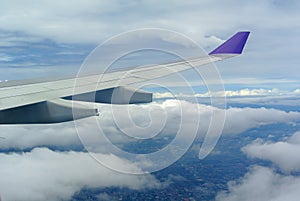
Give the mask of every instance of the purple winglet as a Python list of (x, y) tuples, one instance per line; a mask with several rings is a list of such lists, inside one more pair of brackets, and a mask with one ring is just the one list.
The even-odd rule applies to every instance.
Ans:
[(218, 47), (216, 49), (209, 53), (209, 55), (220, 54), (241, 54), (246, 42), (250, 32), (238, 32), (233, 36)]

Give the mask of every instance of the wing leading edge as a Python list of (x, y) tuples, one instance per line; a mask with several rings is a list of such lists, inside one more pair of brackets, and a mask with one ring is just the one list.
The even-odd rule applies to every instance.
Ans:
[[(33, 123), (56, 123), (74, 120), (70, 108), (71, 106), (80, 108), (82, 115), (78, 115), (78, 118), (84, 118), (89, 116), (93, 116), (98, 114), (97, 110), (88, 108), (78, 101), (99, 102), (115, 104), (152, 102), (152, 97), (146, 92), (129, 89), (126, 86), (162, 77), (203, 65), (233, 57), (241, 54), (250, 32), (238, 32), (233, 36), (208, 54), (207, 56), (165, 64), (157, 65), (141, 68), (111, 72), (100, 75), (93, 75), (76, 78), (71, 78), (51, 81), (37, 82), (30, 81), (9, 82), (0, 83), (0, 124)], [(107, 96), (104, 102), (97, 98), (93, 100), (84, 99), (84, 94), (90, 94), (95, 93), (94, 97), (100, 94)], [(28, 114), (31, 110), (33, 114), (30, 121), (26, 118), (24, 114)], [(135, 97), (134, 101), (129, 100), (131, 97)], [(99, 76), (101, 76), (101, 83), (99, 83)], [(112, 93), (115, 89), (118, 93)], [(120, 82), (121, 77), (125, 78)], [(76, 83), (76, 90), (73, 89)]]

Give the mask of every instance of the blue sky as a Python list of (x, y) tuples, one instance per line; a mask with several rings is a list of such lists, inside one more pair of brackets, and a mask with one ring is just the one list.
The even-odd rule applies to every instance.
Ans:
[(178, 1), (133, 1), (124, 3), (123, 1), (77, 1), (73, 3), (57, 1), (45, 1), (41, 2), (16, 0), (18, 1), (1, 2), (0, 15), (0, 66), (2, 70), (0, 80), (7, 80), (66, 74), (76, 71), (90, 51), (107, 39), (117, 34), (131, 30), (143, 28), (158, 28), (167, 29), (181, 33), (195, 41), (208, 52), (224, 40), (239, 30), (250, 30), (251, 34), (243, 56), (218, 63), (218, 68), (228, 89), (237, 89), (245, 87), (262, 88), (275, 88), (290, 90), (294, 90), (299, 87), (299, 81), (298, 65), (300, 58), (298, 58), (300, 25), (298, 21), (300, 17), (299, 11), (300, 5), (299, 1), (294, 0), (284, 1), (240, 1), (236, 0), (220, 1), (215, 0), (209, 1), (190, 1), (186, 2)]

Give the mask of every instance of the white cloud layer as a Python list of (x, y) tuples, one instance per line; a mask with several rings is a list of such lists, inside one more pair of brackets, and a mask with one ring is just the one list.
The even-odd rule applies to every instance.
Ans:
[(258, 166), (256, 166), (240, 180), (231, 182), (228, 184), (229, 192), (221, 192), (217, 195), (216, 200), (219, 201), (241, 201), (239, 200), (248, 201), (298, 201), (300, 196), (300, 190), (299, 192), (300, 184), (300, 178), (298, 177), (280, 175), (269, 168)]
[(57, 146), (63, 149), (69, 146), (77, 147), (82, 145), (77, 135), (73, 122), (68, 123), (57, 124), (47, 125), (1, 125), (1, 132), (0, 136), (4, 138), (0, 143), (0, 148), (3, 149), (21, 149), (21, 150), (38, 146)]
[[(198, 137), (203, 138), (207, 131), (213, 112), (217, 114), (221, 114), (221, 109), (207, 105), (191, 103), (186, 101), (168, 100), (161, 103), (154, 102), (149, 104), (144, 105), (116, 106), (115, 115), (122, 122), (116, 125), (110, 106), (100, 106), (101, 116), (97, 117), (102, 130), (115, 144), (128, 142), (132, 141), (119, 130), (126, 131), (130, 136), (142, 138), (148, 138), (161, 129), (161, 133), (162, 137), (173, 136), (177, 133), (180, 124), (185, 130), (185, 134), (182, 140), (191, 138), (195, 127), (199, 126)], [(57, 146), (61, 148), (67, 148), (81, 146), (80, 142), (73, 123), (53, 124), (55, 125), (27, 125), (9, 126), (1, 127), (1, 137), (4, 137), (0, 144), (0, 149), (10, 149), (8, 148), (23, 149), (39, 146)], [(225, 125), (223, 130), (223, 134), (230, 135), (235, 135), (250, 129), (265, 125), (277, 123), (294, 123), (300, 121), (300, 113), (296, 112), (287, 112), (275, 109), (259, 108), (237, 108), (231, 107), (226, 110)], [(90, 135), (88, 131), (97, 130), (99, 124), (95, 124), (94, 118), (80, 120), (84, 123), (76, 124), (81, 126), (78, 130), (85, 130), (86, 135)], [(185, 117), (180, 119), (181, 110), (185, 111)], [(103, 152), (107, 148), (102, 144)], [(124, 124), (126, 119), (131, 120)], [(196, 121), (199, 117), (200, 122)]]
[(270, 161), (278, 166), (285, 174), (281, 174), (270, 168), (259, 166), (252, 167), (250, 171), (242, 178), (238, 180), (229, 182), (228, 185), (228, 192), (219, 192), (216, 198), (217, 201), (234, 201), (243, 200), (248, 201), (252, 200), (263, 201), (295, 201), (299, 200), (300, 194), (299, 187), (300, 189), (300, 177), (290, 173), (299, 173), (300, 169), (300, 159), (299, 155), (300, 149), (300, 132), (296, 132), (290, 137), (284, 140), (276, 142), (265, 142), (261, 139), (258, 139), (252, 143), (242, 148), (243, 152), (247, 154), (248, 157), (261, 159)]
[[(9, 201), (17, 201), (30, 200), (34, 201), (45, 200), (66, 200), (70, 199), (72, 195), (83, 187), (93, 188), (98, 187), (127, 187), (133, 189), (155, 188), (160, 187), (160, 183), (151, 175), (134, 175), (122, 174), (106, 168), (95, 161), (88, 153), (78, 152), (55, 152), (45, 148), (36, 148), (30, 152), (22, 153), (0, 154), (1, 171), (0, 172), (0, 192), (2, 200)], [(128, 170), (140, 171), (138, 166), (118, 157), (111, 155), (98, 154), (98, 156), (107, 162), (112, 163)]]
[(249, 129), (265, 125), (279, 123), (291, 123), (299, 121), (299, 117), (300, 113), (291, 111), (287, 112), (281, 110), (262, 108), (229, 108), (226, 112), (226, 119), (224, 131), (225, 134), (238, 134)]
[[(155, 122), (163, 122), (167, 116), (166, 124), (162, 132), (167, 135), (174, 134), (178, 128), (178, 124), (190, 124), (197, 123), (192, 120), (197, 119), (197, 115), (200, 115), (199, 133), (201, 137), (205, 134), (211, 119), (212, 112), (219, 113), (221, 109), (207, 105), (201, 104), (197, 104), (185, 101), (174, 100), (170, 99), (160, 103), (155, 102), (147, 105), (140, 105), (132, 106), (130, 112), (133, 122), (136, 122), (141, 125), (151, 123), (151, 119), (149, 117), (149, 111), (152, 111), (152, 120), (155, 119)], [(231, 107), (226, 110), (225, 125), (223, 130), (223, 134), (238, 134), (249, 129), (265, 125), (277, 123), (292, 123), (300, 120), (300, 113), (296, 112), (287, 112), (275, 109), (259, 108), (239, 108)], [(111, 110), (104, 109), (102, 114), (103, 118), (101, 121), (105, 125), (104, 129), (108, 129), (111, 131), (118, 131), (112, 121), (113, 121)], [(124, 109), (118, 108), (117, 110), (116, 116), (121, 115), (120, 119), (125, 119), (127, 115), (127, 111), (124, 106)], [(188, 111), (188, 118), (184, 119), (180, 122), (178, 118), (180, 114), (180, 110)], [(141, 134), (146, 136), (152, 135), (146, 132)], [(188, 129), (185, 133), (189, 133)]]
[[(98, 43), (102, 40), (101, 37), (115, 34), (120, 32), (143, 27), (162, 27), (182, 31), (191, 36), (203, 37), (209, 44), (213, 40), (216, 44), (220, 39), (205, 35), (212, 30), (222, 31), (235, 28), (243, 24), (250, 26), (256, 25), (260, 27), (269, 28), (276, 26), (283, 26), (287, 28), (291, 27), (297, 23), (297, 12), (290, 10), (289, 15), (278, 15), (285, 11), (285, 7), (281, 5), (277, 5), (272, 1), (261, 1), (243, 2), (231, 0), (223, 4), (216, 0), (210, 1), (191, 1), (187, 2), (177, 1), (162, 2), (158, 1), (136, 1), (124, 4), (122, 1), (117, 0), (107, 1), (109, 0), (99, 1), (94, 0), (88, 1), (79, 0), (72, 4), (68, 2), (54, 1), (46, 0), (38, 4), (34, 1), (25, 1), (18, 0), (12, 2), (8, 1), (2, 2), (1, 10), (0, 27), (2, 30), (23, 32), (30, 35), (53, 39), (60, 42), (85, 43), (94, 42)], [(252, 16), (240, 19), (236, 17), (241, 15)], [(222, 12), (231, 10), (236, 12), (227, 12), (224, 16)], [(265, 19), (274, 19), (265, 24)], [(297, 2), (293, 2), (294, 7), (296, 7)]]
[[(297, 0), (285, 1), (277, 1), (273, 0), (261, 1), (257, 0), (249, 2), (245, 1), (229, 0), (223, 3), (217, 0), (205, 1), (157, 1), (144, 0), (125, 3), (119, 0), (87, 1), (80, 0), (71, 4), (55, 0), (51, 1), (47, 0), (37, 3), (33, 0), (25, 1), (17, 0), (12, 2), (8, 1), (1, 2), (0, 15), (0, 46), (18, 48), (33, 43), (37, 46), (41, 44), (47, 50), (53, 41), (61, 46), (68, 44), (90, 44), (97, 45), (112, 36), (131, 30), (148, 27), (162, 28), (180, 32), (199, 42), (201, 46), (210, 51), (235, 32), (239, 30), (248, 30), (252, 33), (246, 46), (245, 57), (234, 59), (234, 63), (223, 63), (224, 68), (220, 68), (220, 74), (229, 80), (238, 78), (239, 83), (252, 82), (258, 79), (255, 84), (259, 84), (267, 80), (274, 79), (280, 82), (280, 79), (291, 80), (299, 80), (298, 75), (292, 72), (297, 72), (299, 35), (298, 30), (299, 9), (300, 5)], [(8, 57), (2, 57), (3, 62), (13, 59), (17, 67), (30, 66), (40, 67), (40, 64), (50, 64), (52, 69), (57, 66), (48, 61), (44, 62), (25, 61), (21, 59), (14, 49)], [(8, 79), (25, 78), (22, 72), (11, 76), (7, 74), (0, 79)], [(180, 43), (180, 41), (162, 37), (165, 40)], [(69, 61), (64, 61), (61, 65), (66, 66)], [(247, 18), (241, 18), (236, 16), (247, 16)], [(25, 71), (22, 67), (17, 71)], [(297, 81), (292, 87), (299, 85)], [(5, 48), (5, 53), (10, 52)], [(54, 71), (57, 76), (59, 71)], [(7, 68), (6, 62), (3, 66)], [(199, 80), (194, 80), (196, 84)]]
[[(121, 0), (103, 1), (84, 1), (80, 0), (72, 4), (55, 0), (51, 1), (47, 0), (37, 3), (33, 0), (25, 1), (17, 0), (12, 2), (6, 1), (1, 2), (0, 15), (0, 47), (26, 48), (25, 54), (35, 54), (30, 49), (32, 43), (36, 47), (42, 45), (45, 50), (52, 47), (53, 42), (59, 46), (63, 47), (67, 44), (76, 45), (97, 45), (111, 37), (126, 31), (149, 27), (168, 29), (182, 33), (195, 40), (209, 52), (235, 32), (241, 30), (248, 30), (252, 32), (245, 50), (245, 56), (221, 64), (220, 73), (225, 80), (229, 80), (228, 84), (233, 84), (231, 80), (242, 84), (255, 82), (258, 86), (266, 81), (277, 82), (276, 88), (282, 80), (299, 80), (297, 74), (293, 73), (298, 71), (298, 38), (299, 1), (276, 1), (272, 0), (264, 1), (255, 0), (250, 2), (246, 1), (229, 0), (223, 3), (217, 0), (207, 1), (199, 1), (193, 0), (188, 2), (178, 1), (135, 1), (124, 4)], [(48, 66), (53, 74), (60, 75), (62, 69), (60, 65), (69, 67), (64, 69), (66, 74), (71, 72), (74, 67), (80, 65), (68, 65), (68, 58), (59, 65), (55, 65), (46, 58), (41, 61), (33, 61), (29, 58), (20, 60), (24, 50), (18, 52), (13, 49), (10, 54), (1, 58), (4, 63), (3, 67), (7, 68), (8, 72), (15, 71), (7, 67), (6, 61), (12, 60), (9, 65), (19, 67), (16, 73), (9, 73), (3, 74), (1, 79), (22, 79), (31, 77), (23, 67), (34, 67), (37, 75), (41, 63), (46, 64), (43, 69)], [(180, 40), (163, 36), (161, 39), (180, 44)], [(298, 87), (298, 81), (292, 85), (285, 84), (291, 88)], [(77, 52), (76, 46), (72, 47), (70, 52)], [(199, 84), (199, 80), (191, 80), (195, 85)], [(246, 18), (241, 18), (236, 16), (249, 16)], [(39, 77), (47, 75), (41, 73)], [(6, 48), (5, 53), (10, 52)], [(48, 55), (47, 51), (42, 55)], [(133, 43), (129, 42), (128, 47)], [(81, 62), (77, 60), (73, 62)]]
[[(45, 148), (35, 148), (30, 152), (19, 154), (15, 153), (7, 154), (0, 154), (1, 171), (0, 192), (4, 200), (43, 200), (47, 199), (54, 200), (67, 199), (84, 186), (91, 187), (99, 187), (116, 186), (127, 187), (135, 189), (151, 187), (159, 187), (160, 185), (153, 176), (132, 176), (120, 174), (102, 167), (98, 164), (86, 153), (70, 151), (66, 152), (55, 152)], [(192, 137), (189, 129), (195, 126), (192, 119), (196, 119), (199, 114), (195, 111), (199, 108), (200, 114), (200, 128), (197, 135), (202, 138), (205, 134), (208, 126), (212, 110), (218, 111), (220, 109), (205, 105), (192, 103), (185, 101), (167, 100), (161, 103), (153, 103), (145, 105), (134, 105), (130, 106), (129, 113), (132, 121), (137, 125), (143, 128), (150, 128), (146, 133), (138, 133), (140, 137), (148, 137), (153, 135), (151, 127), (147, 127), (151, 120), (156, 119), (153, 123), (162, 122), (166, 119), (166, 124), (162, 131), (162, 138), (170, 136), (177, 132), (179, 124), (183, 124), (188, 129), (184, 131), (185, 134), (181, 141), (182, 143)], [(72, 122), (67, 124), (26, 126), (9, 126), (1, 127), (1, 136), (6, 138), (1, 140), (0, 145), (1, 149), (20, 149), (33, 148), (39, 146), (56, 146), (63, 150), (81, 145)], [(251, 128), (258, 127), (262, 125), (277, 123), (292, 123), (300, 120), (300, 114), (297, 112), (285, 112), (280, 110), (261, 108), (229, 108), (227, 111), (225, 127), (223, 132), (226, 134), (237, 134)], [(127, 137), (120, 133), (120, 129), (130, 131), (135, 128), (125, 124), (118, 128), (113, 120), (110, 107), (100, 107), (101, 114), (99, 118), (101, 127), (115, 144), (123, 144), (131, 141)], [(104, 141), (94, 146), (101, 147), (97, 156), (101, 161), (105, 161), (105, 164), (113, 163), (114, 167), (118, 167), (124, 171), (135, 172), (141, 172), (145, 165), (147, 167), (153, 165), (147, 161), (142, 161), (131, 162), (110, 154)], [(99, 126), (92, 123), (95, 118), (83, 120), (83, 130), (86, 129), (86, 135), (89, 135), (89, 129)], [(179, 102), (189, 118), (180, 120), (180, 111)], [(126, 118), (126, 111), (119, 108), (118, 110), (121, 119)], [(15, 189), (20, 189), (19, 193), (15, 193)], [(296, 134), (292, 140), (298, 139)]]
[[(292, 91), (286, 91), (275, 88), (269, 89), (257, 88), (259, 89), (252, 89), (244, 88), (246, 89), (236, 90), (229, 90), (213, 92), (199, 93), (198, 93), (192, 96), (201, 97), (228, 97), (234, 97), (253, 96), (276, 96), (289, 95), (291, 96), (300, 95), (300, 89), (296, 89)], [(165, 92), (161, 93), (157, 92), (158, 93), (154, 93), (154, 97), (157, 98), (171, 98), (175, 95), (169, 92)], [(176, 94), (176, 97), (185, 97), (190, 95), (179, 94)]]
[(300, 171), (300, 132), (296, 132), (296, 133), (285, 141), (273, 142), (265, 142), (262, 140), (257, 140), (250, 144), (246, 146), (242, 149), (247, 155), (252, 158), (256, 158), (270, 161), (280, 167), (281, 170), (288, 173), (291, 172), (296, 172)]
[[(196, 119), (200, 116), (200, 121), (198, 134), (203, 137), (206, 133), (211, 119), (212, 112), (219, 113), (221, 109), (207, 105), (197, 104), (184, 101), (171, 100), (167, 100), (161, 103), (152, 103), (145, 105), (116, 106), (117, 115), (119, 119), (123, 119), (130, 118), (131, 125), (120, 124), (117, 126), (114, 122), (113, 114), (110, 106), (100, 106), (101, 114), (99, 118), (99, 123), (104, 132), (109, 135), (110, 139), (117, 143), (126, 142), (127, 138), (122, 137), (120, 130), (126, 131), (134, 137), (138, 137), (147, 138), (151, 136), (159, 130), (162, 125), (162, 135), (167, 136), (177, 134), (179, 124), (185, 125), (187, 129), (186, 133), (193, 132), (187, 128), (194, 128), (198, 122), (190, 119)], [(6, 149), (12, 148), (19, 149), (24, 149), (39, 146), (57, 146), (63, 148), (82, 146), (80, 142), (73, 123), (62, 123), (64, 124), (42, 125), (33, 125), (1, 126), (1, 137), (6, 138), (0, 142), (0, 149)], [(300, 120), (300, 113), (296, 112), (287, 112), (275, 109), (259, 108), (237, 108), (231, 107), (226, 110), (226, 116), (225, 125), (223, 130), (223, 134), (230, 135), (238, 134), (249, 129), (269, 124), (280, 123), (292, 123)], [(89, 136), (89, 129), (99, 126), (94, 123), (93, 118), (82, 120), (84, 122), (76, 125), (82, 125), (78, 130), (83, 130)], [(187, 118), (180, 119), (181, 110), (185, 111)], [(137, 132), (137, 127), (142, 128), (141, 132)], [(185, 134), (185, 138), (192, 137)], [(199, 108), (199, 113), (196, 109)], [(127, 116), (129, 111), (129, 117)]]

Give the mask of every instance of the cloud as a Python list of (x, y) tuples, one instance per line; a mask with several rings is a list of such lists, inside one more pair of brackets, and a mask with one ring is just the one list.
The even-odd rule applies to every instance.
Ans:
[[(252, 89), (244, 88), (246, 89), (236, 90), (227, 90), (214, 92), (198, 93), (192, 96), (199, 97), (235, 97), (256, 96), (286, 96), (288, 95), (293, 96), (300, 95), (300, 89), (296, 89), (292, 91), (286, 91), (275, 88), (269, 89), (260, 88), (256, 89)], [(189, 95), (181, 94), (177, 94), (175, 95), (169, 92), (165, 92), (159, 93), (161, 92), (156, 92), (155, 94), (154, 92), (154, 97), (159, 99), (160, 98), (173, 98), (174, 96), (179, 97), (189, 97)]]
[[(99, 105), (100, 116), (81, 120), (76, 124), (77, 130), (81, 130), (87, 136), (94, 137), (92, 131), (99, 132), (98, 125), (112, 142), (118, 144), (134, 142), (134, 138), (151, 138), (157, 134), (156, 138), (172, 137), (176, 135), (179, 128), (184, 128), (185, 135), (181, 136), (182, 140), (190, 140), (193, 136), (194, 131), (198, 126), (198, 137), (203, 138), (207, 131), (213, 112), (219, 115), (222, 111), (221, 109), (208, 105), (192, 103), (187, 101), (174, 100), (170, 99), (162, 102), (155, 102), (148, 104), (121, 106), (114, 105), (113, 109), (108, 105)], [(32, 148), (37, 146), (58, 147), (62, 150), (82, 147), (74, 125), (71, 121), (70, 123), (55, 124), (49, 125), (27, 125), (1, 126), (1, 137), (6, 138), (0, 141), (0, 149), (5, 150), (12, 148), (23, 150), (27, 148)], [(265, 125), (279, 123), (294, 123), (300, 120), (300, 112), (287, 112), (275, 109), (259, 108), (239, 108), (231, 107), (226, 110), (225, 124), (223, 134), (230, 135), (235, 135), (250, 129)], [(102, 145), (96, 144), (97, 147), (102, 147), (102, 151), (106, 150), (105, 139), (100, 138), (97, 134), (98, 142)], [(130, 136), (125, 135), (124, 132)]]
[(0, 62), (6, 62), (13, 61), (13, 58), (12, 57), (5, 54), (0, 54)]
[[(300, 186), (300, 178), (298, 174), (300, 170), (300, 160), (299, 156), (300, 148), (300, 132), (296, 132), (291, 137), (275, 142), (265, 141), (261, 139), (256, 140), (250, 144), (242, 148), (242, 150), (248, 157), (253, 158), (270, 161), (271, 162), (279, 167), (281, 171), (276, 171), (268, 167), (256, 166), (252, 167), (248, 173), (244, 177), (234, 181), (230, 181), (228, 184), (228, 191), (219, 192), (215, 200), (229, 201), (246, 200), (256, 200), (260, 201), (270, 200), (283, 201), (288, 200), (295, 201), (299, 199), (300, 194), (299, 190)], [(278, 172), (285, 172), (283, 174)]]
[(220, 201), (240, 201), (238, 200), (251, 201), (255, 200), (258, 201), (287, 201), (285, 200), (294, 201), (298, 201), (300, 194), (299, 190), (300, 186), (300, 177), (287, 176), (281, 175), (269, 168), (258, 166), (254, 166), (244, 177), (237, 181), (233, 181), (228, 184), (228, 192), (219, 192), (215, 200)]
[[(237, 86), (243, 89), (237, 90), (224, 90), (230, 92), (234, 92), (236, 93), (242, 90), (248, 90), (252, 93), (252, 90), (262, 90), (262, 92), (276, 92), (283, 92), (283, 94), (288, 94), (293, 93), (300, 94), (294, 89), (298, 87), (298, 80), (296, 79), (284, 78), (286, 79), (280, 78), (264, 78), (258, 77), (254, 78), (248, 77), (244, 77), (233, 76), (229, 78), (225, 76), (222, 77), (222, 81), (225, 86)], [(162, 83), (167, 87), (186, 87), (186, 83), (179, 81), (177, 77), (171, 75), (166, 79), (161, 78)], [(196, 79), (192, 77), (187, 79), (189, 84), (194, 87), (205, 86), (205, 83), (199, 79), (195, 80)], [(220, 80), (210, 78), (209, 80), (205, 80), (207, 84), (214, 85), (220, 85)], [(213, 91), (213, 95), (223, 95), (221, 91)], [(287, 85), (292, 86), (287, 90), (280, 89), (280, 88)], [(205, 95), (209, 96), (211, 94), (205, 93), (199, 93), (200, 97)], [(219, 72), (223, 68), (218, 68)], [(217, 64), (219, 64), (223, 65), (222, 62)], [(279, 88), (275, 88), (274, 86), (279, 87)], [(251, 88), (253, 89), (249, 89), (249, 85)], [(159, 91), (157, 94), (159, 95)]]
[[(21, 154), (13, 153), (0, 155), (2, 167), (0, 186), (2, 198), (6, 200), (21, 200), (25, 198), (32, 200), (41, 200), (50, 199), (54, 200), (67, 199), (84, 186), (91, 187), (126, 187), (134, 189), (163, 186), (152, 176), (140, 177), (131, 177), (107, 170), (95, 163), (87, 153), (70, 151), (66, 152), (55, 152), (45, 148), (36, 148), (29, 152)], [(92, 122), (98, 118), (99, 124), (113, 142), (123, 144), (134, 141), (120, 132), (120, 130), (134, 131), (135, 127), (148, 128), (147, 132), (137, 133), (139, 137), (148, 137), (153, 135), (153, 129), (157, 128), (158, 123), (166, 121), (165, 127), (161, 130), (162, 138), (175, 135), (181, 123), (188, 129), (183, 132), (187, 135), (182, 136), (181, 143), (192, 137), (190, 129), (195, 126), (199, 126), (199, 136), (203, 137), (209, 124), (212, 110), (217, 112), (221, 109), (212, 106), (176, 100), (168, 100), (161, 102), (155, 102), (143, 105), (117, 106), (115, 115), (119, 118), (124, 120), (129, 112), (133, 124), (120, 124), (119, 128), (114, 122), (110, 106), (99, 105), (101, 116), (83, 120), (81, 125), (87, 136), (90, 130), (98, 127)], [(69, 150), (75, 147), (81, 147), (73, 123), (66, 123), (53, 125), (35, 125), (1, 126), (1, 135), (6, 139), (1, 139), (0, 144), (1, 149), (31, 149), (37, 146), (59, 147), (60, 150)], [(246, 130), (264, 125), (278, 123), (291, 123), (299, 121), (300, 117), (299, 112), (287, 112), (275, 109), (257, 108), (227, 108), (227, 112), (224, 134), (237, 134)], [(95, 145), (102, 148), (97, 154), (98, 158), (121, 168), (128, 168), (135, 171), (141, 171), (146, 167), (154, 165), (146, 161), (138, 160), (134, 163), (109, 154), (104, 142)], [(188, 118), (180, 120), (180, 110), (185, 110)], [(286, 142), (300, 142), (299, 135), (294, 136)], [(200, 124), (194, 121), (200, 114)], [(152, 122), (155, 126), (153, 128), (149, 127)], [(16, 189), (20, 189), (19, 193), (14, 193)], [(96, 178), (107, 178), (100, 180)]]
[[(45, 148), (36, 148), (30, 152), (20, 153), (0, 154), (1, 169), (0, 174), (1, 179), (0, 184), (1, 198), (8, 201), (29, 200), (65, 200), (70, 199), (72, 195), (83, 187), (93, 188), (116, 187), (125, 187), (138, 190), (143, 189), (160, 187), (160, 183), (151, 175), (134, 175), (122, 174), (104, 167), (100, 164), (93, 160), (89, 153), (79, 152), (55, 152)], [(97, 154), (97, 156), (103, 159), (109, 164), (115, 164), (127, 170), (141, 171), (137, 164), (133, 164), (125, 160), (112, 155)]]
[(282, 111), (282, 110), (262, 108), (235, 108), (231, 107), (226, 112), (226, 120), (225, 124), (224, 133), (231, 134), (237, 134), (247, 130), (253, 128), (265, 125), (279, 123), (291, 123), (299, 121), (299, 117), (300, 113), (291, 111), (289, 112)]
[(286, 140), (282, 141), (274, 142), (265, 142), (262, 140), (257, 140), (250, 144), (246, 146), (242, 149), (244, 153), (246, 153), (248, 157), (261, 159), (270, 161), (280, 167), (281, 170), (288, 173), (300, 171), (300, 155), (299, 157), (300, 149), (300, 132), (296, 132), (295, 134)]
[[(38, 4), (32, 0), (25, 2), (18, 0), (13, 2), (2, 2), (0, 10), (0, 33), (10, 33), (10, 36), (4, 36), (0, 43), (5, 46), (4, 52), (10, 51), (5, 47), (18, 47), (25, 42), (28, 49), (33, 46), (25, 41), (35, 41), (39, 44), (69, 44), (92, 45), (93, 47), (108, 38), (117, 34), (131, 30), (148, 27), (154, 27), (168, 29), (182, 33), (195, 40), (208, 51), (235, 32), (239, 30), (248, 30), (252, 32), (245, 50), (246, 56), (230, 62), (221, 64), (220, 73), (222, 77), (229, 80), (236, 77), (262, 80), (275, 79), (289, 79), (298, 80), (298, 74), (290, 72), (297, 72), (297, 56), (299, 39), (298, 35), (299, 1), (289, 1), (288, 5), (274, 1), (261, 1), (257, 0), (249, 2), (245, 1), (230, 0), (222, 3), (216, 0), (208, 1), (199, 1), (193, 0), (188, 2), (178, 1), (170, 1), (166, 3), (158, 1), (134, 1), (126, 4), (118, 0), (106, 1), (84, 1), (80, 0), (72, 4), (46, 0)], [(48, 52), (42, 56), (44, 62), (35, 63), (37, 67), (41, 63), (50, 63), (57, 60), (48, 57)], [(17, 63), (20, 67), (27, 62)], [(235, 16), (249, 16), (246, 18), (239, 18)], [(74, 46), (71, 52), (79, 48)], [(69, 58), (60, 63), (67, 63)], [(89, 46), (87, 53), (91, 50), (91, 46)], [(80, 61), (76, 60), (79, 64), (84, 58)], [(245, 83), (243, 79), (240, 83)]]
[[(169, 99), (162, 102), (155, 102), (143, 105), (117, 106), (113, 106), (114, 109), (105, 106), (100, 109), (101, 113), (99, 120), (99, 125), (104, 132), (110, 135), (117, 136), (124, 132), (133, 137), (142, 138), (151, 138), (155, 134), (161, 134), (156, 137), (173, 136), (177, 134), (179, 128), (184, 128), (184, 135), (182, 140), (186, 140), (193, 137), (194, 128), (198, 127), (198, 137), (202, 139), (205, 135), (214, 112), (219, 118), (223, 110), (209, 105), (194, 103), (182, 100)], [(225, 123), (223, 131), (223, 134), (228, 135), (234, 135), (239, 134), (249, 129), (271, 124), (280, 123), (294, 123), (300, 121), (300, 113), (291, 111), (290, 112), (274, 109), (268, 109), (263, 107), (259, 108), (250, 108), (248, 107), (242, 108), (231, 107), (225, 110)], [(119, 142), (122, 142), (122, 139), (127, 139), (120, 136)]]
[(30, 148), (33, 148), (37, 146), (47, 146), (45, 147), (54, 146), (59, 147), (60, 149), (81, 148), (82, 146), (75, 129), (74, 125), (71, 121), (70, 123), (57, 124), (45, 125), (1, 125), (1, 135), (4, 139), (0, 141), (0, 149), (5, 150), (11, 149), (22, 150)]
[(228, 97), (235, 96), (257, 96), (274, 95), (280, 95), (283, 93), (279, 90), (274, 88), (269, 90), (267, 89), (251, 89), (245, 88), (247, 89), (243, 89), (235, 91), (230, 90), (222, 92), (208, 93), (200, 94), (196, 94), (197, 97), (206, 97), (217, 96), (221, 97), (224, 96)]
[(161, 92), (157, 92), (153, 94), (153, 96), (155, 99), (168, 98), (173, 98), (176, 96), (170, 92), (166, 92), (160, 93)]
[[(11, 31), (23, 32), (27, 34), (40, 36), (62, 42), (82, 43), (93, 42), (99, 43), (101, 37), (115, 34), (120, 32), (143, 27), (162, 27), (177, 30), (181, 30), (189, 35), (198, 37), (202, 35), (202, 39), (209, 41), (215, 36), (207, 36), (207, 33), (213, 30), (223, 31), (240, 26), (242, 24), (261, 26), (267, 28), (277, 26), (283, 26), (288, 27), (297, 22), (297, 12), (292, 11), (287, 15), (275, 15), (285, 8), (277, 5), (275, 7), (271, 1), (267, 2), (256, 1), (251, 3), (245, 2), (239, 2), (232, 0), (230, 2), (222, 4), (217, 1), (192, 1), (188, 2), (176, 1), (172, 1), (172, 7), (159, 1), (138, 1), (125, 4), (118, 0), (108, 1), (84, 1), (80, 0), (73, 4), (47, 0), (35, 5), (35, 1), (29, 1), (25, 3), (22, 1), (6, 2), (1, 5), (1, 29)], [(235, 17), (242, 14), (252, 17), (241, 19)], [(231, 10), (236, 12), (227, 12), (224, 16), (222, 12)], [(270, 18), (274, 20), (265, 23), (265, 20)], [(297, 7), (297, 2), (293, 2), (294, 7)]]

